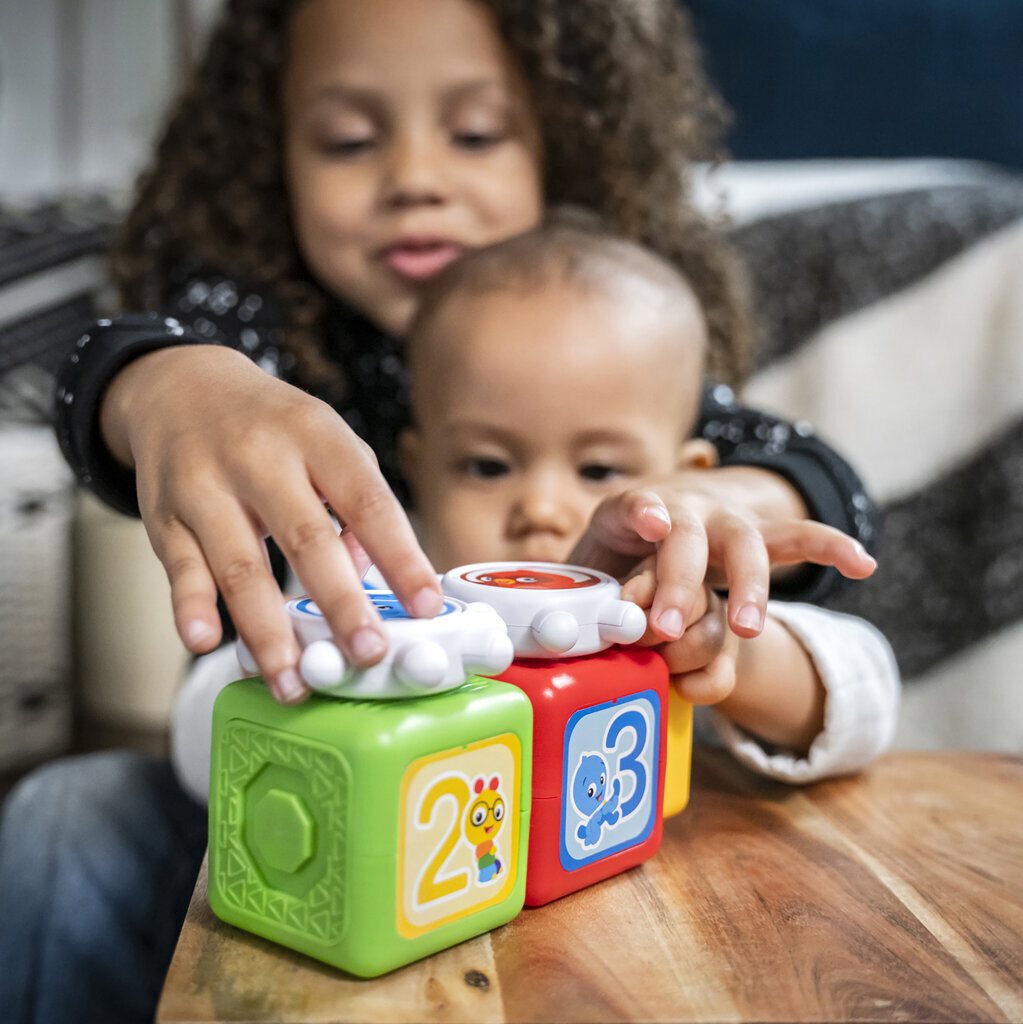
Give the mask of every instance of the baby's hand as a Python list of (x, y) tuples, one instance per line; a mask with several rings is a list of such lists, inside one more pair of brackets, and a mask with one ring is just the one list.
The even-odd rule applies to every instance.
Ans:
[(808, 562), (833, 566), (848, 578), (864, 578), (873, 572), (877, 564), (855, 539), (832, 527), (811, 520), (789, 519), (777, 521), (763, 520), (725, 489), (715, 487), (715, 470), (695, 470), (678, 474), (605, 499), (595, 510), (585, 533), (567, 560), (603, 570), (622, 579), (643, 557), (655, 554), (657, 583), (650, 614), (651, 626), (662, 640), (677, 640), (699, 617), (696, 601), (705, 580), (728, 589), (728, 622), (732, 632), (744, 638), (758, 635), (763, 627), (772, 568)]
[[(111, 382), (102, 409), (102, 434), (117, 458), (136, 469), (139, 505), (152, 545), (168, 573), (176, 627), (186, 646), (195, 653), (208, 652), (220, 642), (221, 628), (216, 603), (219, 589), (239, 633), (278, 701), (295, 703), (309, 693), (297, 670), (300, 652), (267, 557), (264, 539), (272, 535), (310, 596), (321, 609), (347, 659), (362, 666), (378, 662), (388, 647), (381, 621), (361, 586), (361, 564), (372, 558), (409, 612), (420, 617), (435, 614), (443, 603), (436, 575), (418, 544), (406, 516), (381, 475), (373, 453), (329, 406), (263, 372), (239, 352), (212, 345), (159, 350), (130, 364)], [(345, 528), (339, 539), (325, 501)]]
[[(681, 697), (694, 705), (716, 704), (727, 698), (735, 687), (736, 677), (735, 663), (739, 639), (728, 627), (725, 603), (707, 586), (701, 589), (693, 608), (696, 619), (679, 639), (665, 642), (650, 628), (640, 642), (645, 646), (655, 646), (667, 664), (672, 683)], [(623, 584), (622, 596), (647, 610), (651, 607), (656, 589), (656, 580), (652, 556), (645, 561), (633, 576)]]

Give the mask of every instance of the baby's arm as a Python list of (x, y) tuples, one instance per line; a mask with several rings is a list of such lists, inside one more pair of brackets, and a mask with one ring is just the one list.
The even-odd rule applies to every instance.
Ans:
[[(771, 602), (763, 634), (755, 639), (735, 639), (734, 689), (714, 706), (712, 725), (737, 759), (759, 773), (790, 782), (807, 782), (863, 768), (892, 743), (897, 717), (900, 688), (898, 671), (889, 644), (873, 626), (859, 619), (802, 604)], [(674, 680), (683, 697), (690, 688), (686, 675)]]
[[(768, 613), (762, 633), (754, 638), (728, 640), (734, 668), (734, 686), (730, 693), (714, 705), (718, 712), (762, 741), (805, 755), (823, 727), (826, 691), (810, 654), (777, 618)], [(684, 695), (693, 691), (684, 675), (677, 680), (677, 689)]]
[[(695, 609), (698, 618), (680, 639), (662, 644), (652, 629), (642, 642), (658, 646), (680, 695), (694, 705), (707, 706), (715, 731), (741, 762), (761, 773), (791, 782), (806, 782), (863, 767), (891, 743), (897, 716), (900, 688), (898, 671), (889, 644), (873, 626), (859, 619), (807, 605), (776, 601), (769, 604), (764, 631), (754, 638), (740, 638), (728, 628), (724, 601), (706, 586), (699, 591)], [(652, 560), (624, 586), (623, 595), (648, 610), (657, 588)]]

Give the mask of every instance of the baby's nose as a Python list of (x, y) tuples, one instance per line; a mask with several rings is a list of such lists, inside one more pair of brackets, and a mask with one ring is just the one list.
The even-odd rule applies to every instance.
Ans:
[(554, 477), (537, 481), (523, 491), (518, 502), (517, 519), (521, 533), (538, 532), (549, 532), (562, 537), (573, 535), (581, 528), (579, 510), (575, 507), (570, 490)]

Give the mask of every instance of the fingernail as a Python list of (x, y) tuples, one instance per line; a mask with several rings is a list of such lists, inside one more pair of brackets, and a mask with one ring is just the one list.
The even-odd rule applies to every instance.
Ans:
[(210, 625), (202, 620), (193, 620), (186, 625), (185, 630), (185, 641), (187, 646), (191, 647), (200, 645), (212, 638), (214, 631)]
[(662, 633), (669, 637), (676, 638), (680, 637), (684, 628), (684, 620), (681, 611), (674, 608), (666, 610), (660, 614), (657, 620), (658, 627)]
[(360, 664), (366, 664), (374, 662), (380, 658), (386, 650), (386, 640), (374, 630), (365, 628), (355, 634), (351, 641), (350, 648), (354, 661)]
[(647, 515), (654, 517), (669, 525), (671, 524), (670, 517), (665, 507), (661, 505), (649, 505), (644, 507), (643, 512)]
[(274, 682), (274, 689), (279, 701), (288, 704), (298, 703), (308, 695), (308, 689), (296, 670), (287, 668), (276, 676)]
[(419, 618), (431, 618), (438, 614), (443, 605), (443, 598), (437, 590), (429, 587), (424, 587), (413, 596), (410, 602), (410, 610), (413, 616)]
[(760, 609), (755, 604), (746, 604), (739, 609), (736, 615), (736, 624), (742, 628), (759, 632), (763, 626), (763, 618)]

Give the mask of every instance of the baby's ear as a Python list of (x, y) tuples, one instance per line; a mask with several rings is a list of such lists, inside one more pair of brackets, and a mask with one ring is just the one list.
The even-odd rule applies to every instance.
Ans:
[(421, 440), (417, 431), (412, 427), (406, 427), (401, 433), (398, 440), (398, 453), (401, 470), (415, 498), (418, 491), (418, 479), (417, 472), (420, 464), (421, 452)]
[(680, 445), (677, 458), (677, 468), (689, 468), (710, 469), (718, 467), (719, 461), (717, 449), (710, 442), (703, 439), (690, 439)]

